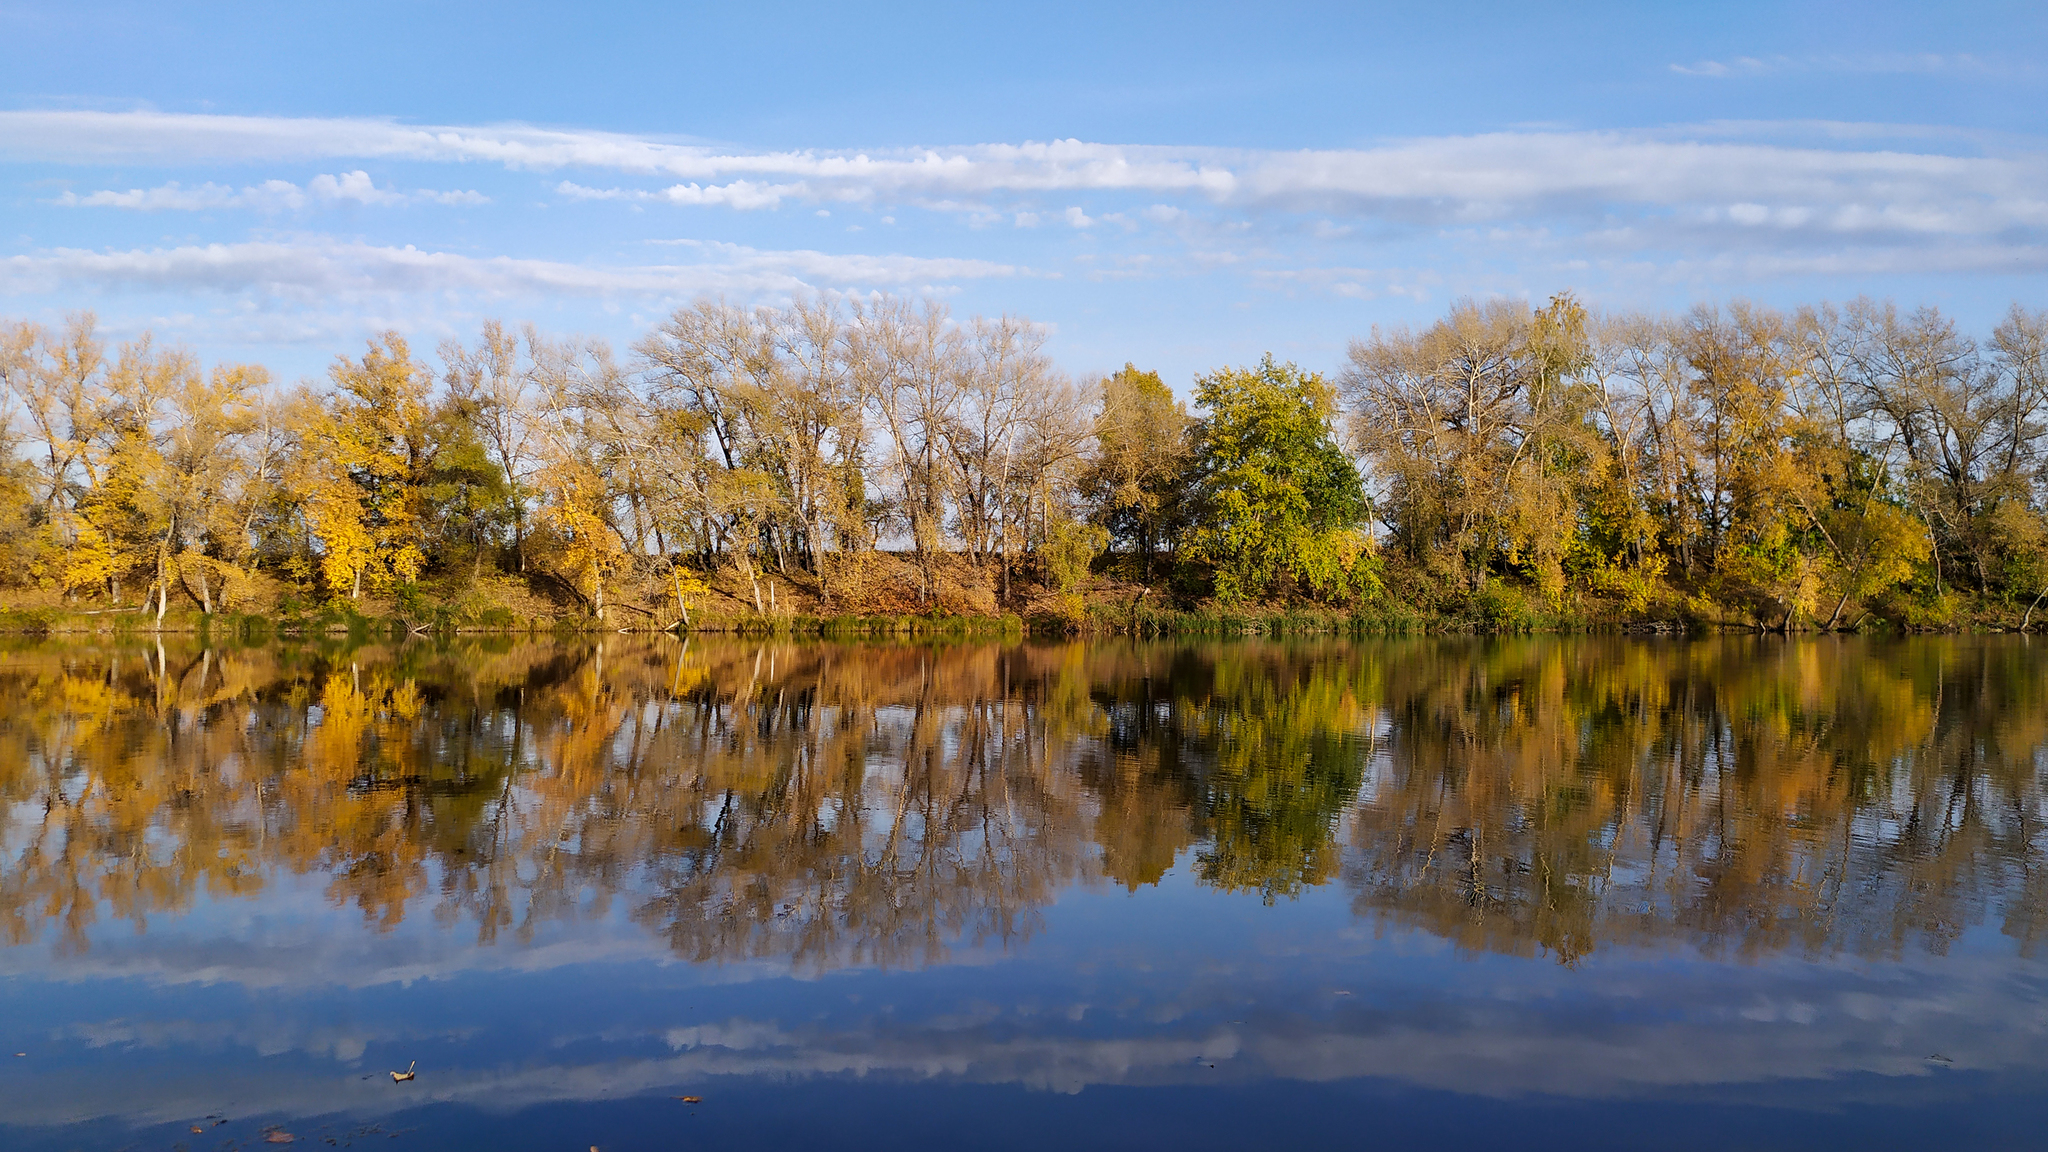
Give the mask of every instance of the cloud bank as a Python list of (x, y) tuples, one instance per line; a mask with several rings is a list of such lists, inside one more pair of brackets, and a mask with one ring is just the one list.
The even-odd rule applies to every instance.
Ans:
[[(555, 192), (570, 199), (625, 200), (756, 210), (786, 203), (910, 204), (982, 211), (986, 201), (1090, 192), (1187, 199), (1231, 209), (1271, 209), (1382, 217), (1433, 225), (1498, 221), (1531, 214), (1595, 215), (1619, 205), (1734, 230), (1858, 237), (1985, 236), (2048, 227), (2048, 155), (1841, 147), (1841, 132), (1827, 146), (1761, 142), (1698, 132), (1537, 131), (1488, 133), (1393, 141), (1362, 148), (1285, 151), (1114, 144), (1067, 140), (882, 151), (747, 151), (676, 140), (528, 126), (412, 126), (384, 120), (241, 117), (138, 112), (0, 111), (0, 157), (79, 164), (227, 164), (344, 159), (495, 165), (512, 171), (609, 173), (676, 181), (652, 187), (600, 186), (585, 179), (557, 182)], [(261, 193), (209, 191), (215, 201)]]

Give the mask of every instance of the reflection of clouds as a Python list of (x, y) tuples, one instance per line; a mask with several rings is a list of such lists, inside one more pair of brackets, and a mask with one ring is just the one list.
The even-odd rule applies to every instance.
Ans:
[(1202, 1060), (1226, 1060), (1237, 1053), (1237, 1037), (1226, 1031), (1200, 1036), (1085, 1038), (1069, 1036), (1033, 1036), (994, 1040), (983, 1031), (916, 1030), (870, 1037), (859, 1033), (810, 1034), (786, 1032), (748, 1020), (700, 1030), (702, 1039), (675, 1038), (684, 1052), (669, 1064), (702, 1075), (796, 1078), (832, 1075), (874, 1076), (914, 1080), (943, 1079), (1014, 1085), (1040, 1090), (1078, 1092), (1089, 1086), (1154, 1081), (1160, 1073)]
[(80, 1040), (89, 1048), (195, 1049), (208, 1050), (243, 1047), (265, 1057), (294, 1052), (344, 1062), (358, 1061), (376, 1036), (354, 1027), (335, 1027), (285, 1019), (250, 1022), (133, 1020), (118, 1019), (75, 1024), (58, 1032), (59, 1038)]
[[(229, 940), (178, 945), (163, 950), (102, 948), (82, 957), (66, 957), (53, 968), (48, 958), (0, 950), (0, 978), (26, 978), (64, 984), (101, 980), (134, 980), (163, 985), (232, 985), (252, 990), (363, 989), (477, 975), (541, 974), (573, 966), (643, 961), (665, 964), (673, 961), (667, 949), (640, 933), (623, 930), (614, 935), (521, 947), (475, 948), (458, 938), (423, 938), (396, 949), (362, 948), (360, 940), (336, 939), (331, 947), (300, 948), (252, 946)], [(788, 965), (768, 960), (755, 962), (736, 961), (693, 969), (693, 983), (726, 984), (787, 975)]]
[[(135, 939), (98, 941), (90, 952), (60, 958), (29, 948), (0, 949), (0, 977), (67, 983), (101, 980), (134, 980), (163, 985), (232, 985), (251, 990), (359, 989), (488, 973), (504, 975), (547, 972), (579, 964), (666, 960), (669, 950), (629, 926), (583, 924), (582, 933), (523, 946), (477, 947), (471, 938), (452, 933), (422, 932), (398, 936), (366, 936), (350, 924), (327, 932), (313, 926), (277, 936), (198, 938), (161, 933)], [(781, 970), (767, 963), (756, 965), (737, 964), (704, 971), (705, 982), (723, 982)]]
[[(434, 1101), (504, 1111), (550, 1102), (598, 1100), (733, 1077), (794, 1082), (825, 1078), (1002, 1085), (1073, 1094), (1092, 1087), (1377, 1079), (1470, 1095), (1613, 1099), (1695, 1094), (1743, 1098), (1778, 1080), (1818, 1082), (1801, 1096), (1813, 1108), (1833, 1107), (1868, 1088), (1857, 1076), (1926, 1078), (1943, 1069), (2001, 1073), (2048, 1071), (2048, 974), (1985, 955), (1846, 967), (1790, 961), (1743, 967), (1630, 957), (1567, 971), (1537, 960), (1460, 963), (1451, 976), (1395, 939), (1363, 956), (1268, 954), (1190, 968), (1124, 966), (1017, 1002), (1002, 995), (1025, 974), (1001, 965), (944, 1000), (916, 997), (929, 986), (902, 976), (840, 976), (856, 1005), (814, 1015), (779, 997), (795, 1019), (749, 1009), (709, 1022), (663, 1026), (631, 992), (614, 1001), (618, 1019), (606, 1028), (536, 1009), (519, 1024), (557, 1032), (492, 1066), (434, 1060), (413, 1092), (399, 1094), (347, 1067), (369, 1045), (419, 1047), (464, 1033), (411, 1017), (342, 1027), (289, 1018), (243, 1024), (109, 1020), (72, 1028), (71, 1040), (123, 1051), (125, 1089), (43, 1073), (4, 1109), (19, 1124), (63, 1124), (94, 1116), (155, 1123), (225, 1107), (220, 1088), (185, 1075), (188, 1052), (230, 1050), (219, 1065), (232, 1070), (235, 1115), (332, 1113), (371, 1116)], [(235, 1046), (263, 1055), (294, 1051), (307, 1059), (234, 1062)], [(488, 1027), (468, 1036), (465, 1051), (493, 1051), (499, 1036)], [(596, 982), (635, 988), (630, 966)], [(172, 1053), (167, 1066), (133, 1067), (151, 1053)]]
[(1520, 986), (1490, 988), (1475, 996), (1417, 989), (1394, 995), (1362, 994), (1322, 1016), (1313, 1005), (1240, 1007), (1245, 1023), (1218, 1024), (1208, 1011), (1147, 1028), (1164, 1014), (1156, 1004), (1120, 1014), (1121, 1030), (1144, 1034), (1099, 1038), (1071, 1034), (1065, 1013), (1012, 1014), (973, 1027), (947, 1028), (873, 1020), (856, 1029), (790, 1028), (746, 1018), (669, 1032), (668, 1039), (700, 1074), (792, 1077), (843, 1074), (955, 1079), (1068, 1091), (1099, 1085), (1206, 1082), (1215, 1078), (1201, 1062), (1214, 1062), (1233, 1079), (1278, 1078), (1313, 1082), (1372, 1076), (1456, 1093), (1506, 1097), (1533, 1093), (1582, 1098), (1658, 1095), (1668, 1089), (1749, 1085), (1780, 1079), (1825, 1080), (1859, 1074), (1919, 1076), (1935, 1070), (1928, 1056), (1939, 1053), (1949, 1068), (1997, 1071), (2048, 1070), (2048, 1014), (2037, 981), (2017, 987), (2000, 963), (1955, 968), (1878, 968), (1848, 977), (1841, 970), (1797, 964), (1766, 972), (1703, 968), (1689, 978), (1653, 969), (1622, 973), (1596, 990), (1580, 982), (1546, 996)]

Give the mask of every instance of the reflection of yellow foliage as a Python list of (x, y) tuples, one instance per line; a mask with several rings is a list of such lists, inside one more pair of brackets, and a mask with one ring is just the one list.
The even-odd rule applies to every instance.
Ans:
[(1659, 645), (1597, 640), (900, 646), (612, 639), (572, 646), (512, 640), (315, 652), (40, 647), (0, 656), (0, 805), (0, 930), (17, 943), (53, 930), (64, 947), (85, 948), (100, 915), (143, 926), (196, 900), (258, 891), (273, 870), (320, 874), (331, 898), (387, 929), (423, 906), (490, 939), (624, 903), (633, 918), (690, 958), (775, 957), (803, 965), (924, 963), (956, 940), (1022, 940), (1062, 886), (1095, 874), (1136, 889), (1185, 861), (1202, 883), (1278, 897), (1342, 878), (1362, 915), (1427, 928), (1465, 947), (1576, 958), (1616, 943), (1685, 939), (1708, 949), (1897, 952), (1914, 943), (1937, 948), (1986, 915), (2029, 950), (2048, 930), (2048, 874), (2029, 818), (2045, 799), (2034, 757), (2048, 742), (2048, 670), (2020, 643), (1721, 642)]

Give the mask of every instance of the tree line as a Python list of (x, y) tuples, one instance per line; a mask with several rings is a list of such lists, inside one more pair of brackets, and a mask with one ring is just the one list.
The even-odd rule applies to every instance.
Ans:
[(1639, 607), (1654, 599), (1681, 602), (1691, 615), (1835, 627), (1866, 611), (1905, 624), (1949, 621), (1971, 596), (2034, 608), (2048, 589), (2048, 523), (2043, 520), (2041, 455), (2048, 414), (2048, 313), (2013, 307), (1985, 341), (1970, 337), (1933, 307), (1908, 312), (1869, 299), (1783, 311), (1751, 305), (1701, 306), (1682, 316), (1596, 315), (1565, 295), (1536, 312), (1514, 302), (1464, 303), (1424, 330), (1379, 331), (1353, 344), (1340, 383), (1351, 412), (1351, 441), (1377, 479), (1375, 497), (1393, 549), (1423, 579), (1483, 597), (1490, 577), (1513, 574), (1552, 606), (1592, 592)]
[(261, 366), (201, 363), (146, 336), (111, 348), (88, 315), (59, 328), (0, 322), (0, 381), (12, 405), (0, 450), (0, 575), (18, 602), (137, 610), (266, 611), (286, 602), (486, 613), (518, 592), (602, 621), (684, 622), (715, 585), (750, 612), (805, 611), (1039, 611), (1080, 619), (1088, 587), (1159, 585), (1175, 602), (1373, 604), (1500, 621), (1597, 612), (1842, 628), (1871, 618), (1922, 625), (2008, 609), (2027, 625), (2048, 588), (2041, 451), (2048, 424), (2048, 314), (2016, 307), (1981, 341), (1940, 313), (1863, 300), (1782, 311), (1741, 303), (1671, 315), (1596, 314), (1565, 294), (1536, 309), (1517, 301), (1460, 302), (1423, 329), (1373, 329), (1331, 378), (1270, 359), (1195, 379), (1189, 407), (1159, 375), (1132, 366), (1084, 387), (1053, 366), (1040, 328), (1019, 317), (955, 319), (938, 303), (883, 297), (751, 309), (709, 298), (675, 311), (627, 350), (494, 323), (425, 357), (392, 332), (335, 361), (324, 380), (279, 388)]

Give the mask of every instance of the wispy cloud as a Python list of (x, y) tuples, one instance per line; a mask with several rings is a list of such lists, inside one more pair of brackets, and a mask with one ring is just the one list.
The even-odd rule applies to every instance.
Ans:
[[(118, 320), (123, 308), (233, 313), (233, 322), (286, 330), (318, 318), (466, 316), (496, 299), (583, 301), (582, 314), (619, 327), (701, 291), (766, 300), (803, 290), (974, 293), (973, 284), (1064, 273), (1072, 284), (1208, 277), (1251, 300), (1299, 297), (1403, 307), (1472, 292), (1548, 291), (1567, 282), (1593, 294), (1620, 284), (1651, 299), (1677, 291), (1755, 291), (1772, 282), (1839, 280), (1838, 292), (1892, 291), (1883, 278), (2039, 276), (2048, 266), (2048, 149), (2039, 140), (1912, 126), (1804, 121), (1703, 123), (1648, 130), (1585, 131), (1551, 127), (1390, 140), (1352, 148), (1269, 150), (1052, 141), (891, 150), (756, 150), (684, 140), (515, 125), (415, 126), (386, 121), (58, 111), (0, 111), (0, 163), (56, 162), (74, 188), (23, 230), (19, 254), (0, 257), (0, 291), (48, 308), (91, 306)], [(259, 221), (208, 220), (160, 247), (111, 248), (87, 208), (169, 212), (243, 211)], [(330, 208), (358, 208), (351, 237), (278, 234), (276, 222)], [(482, 193), (411, 190), (418, 185), (483, 188), (496, 198), (450, 233), (442, 213), (396, 211), (402, 205), (486, 202)], [(689, 240), (635, 250), (620, 243), (719, 230), (760, 247)], [(138, 188), (92, 178), (93, 165), (119, 163)], [(863, 241), (919, 254), (824, 251)], [(985, 293), (975, 307), (1012, 306)]]
[(337, 175), (319, 174), (302, 186), (284, 180), (274, 179), (239, 188), (210, 182), (188, 187), (174, 181), (146, 189), (102, 190), (81, 195), (67, 191), (53, 202), (66, 207), (103, 207), (147, 211), (191, 211), (248, 208), (265, 214), (341, 205), (394, 206), (416, 203), (468, 206), (489, 203), (489, 198), (477, 192), (421, 190), (406, 192), (378, 187), (366, 171), (358, 170)]
[[(1092, 206), (1043, 204), (1047, 197), (1088, 193), (1142, 195), (1147, 201), (1192, 199), (1232, 210), (1300, 210), (1428, 227), (1543, 215), (1673, 212), (1747, 229), (1749, 205), (1815, 234), (1979, 236), (2048, 224), (2048, 156), (2034, 150), (1995, 155), (1941, 150), (1938, 138), (1919, 149), (1858, 146), (1837, 134), (1822, 146), (1740, 139), (1726, 125), (1709, 132), (1524, 131), (1410, 139), (1359, 149), (1272, 151), (1101, 144), (1074, 140), (880, 152), (818, 151), (749, 152), (613, 134), (516, 126), (436, 127), (367, 120), (254, 118), (133, 113), (0, 111), (0, 158), (133, 163), (247, 162), (346, 157), (492, 163), (519, 170), (584, 169), (670, 177), (679, 182), (644, 189), (561, 180), (554, 190), (564, 197), (754, 210), (795, 202), (954, 208), (985, 218), (1093, 220)], [(140, 207), (288, 204), (294, 193), (273, 183), (230, 191), (218, 185), (93, 194), (78, 201)], [(1174, 204), (1149, 208), (1146, 218), (1162, 222)], [(359, 171), (364, 197), (379, 193)]]
[(1671, 71), (1682, 75), (1720, 79), (1783, 74), (1824, 73), (1889, 75), (1910, 74), (1934, 75), (1951, 74), (2001, 75), (2015, 71), (2010, 67), (1967, 53), (1887, 53), (1858, 55), (1744, 56), (1669, 65)]
[(685, 264), (589, 265), (501, 256), (487, 257), (314, 238), (296, 242), (249, 242), (106, 251), (58, 249), (0, 259), (0, 292), (32, 293), (68, 284), (127, 291), (244, 293), (307, 300), (329, 299), (337, 294), (466, 292), (497, 296), (641, 297), (661, 299), (710, 291), (785, 292), (810, 288), (921, 287), (963, 280), (1020, 275), (1024, 269), (988, 261), (889, 255), (840, 255), (808, 250), (763, 250), (737, 245), (686, 241), (681, 246), (702, 258)]

